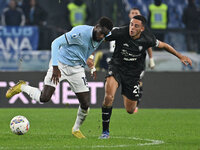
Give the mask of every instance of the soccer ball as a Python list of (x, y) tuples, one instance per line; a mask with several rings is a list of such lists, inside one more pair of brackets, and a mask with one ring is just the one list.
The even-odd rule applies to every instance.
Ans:
[(11, 120), (10, 124), (10, 128), (13, 133), (18, 135), (22, 135), (29, 131), (30, 126), (29, 122), (26, 117), (22, 116), (18, 115), (20, 116), (16, 116)]

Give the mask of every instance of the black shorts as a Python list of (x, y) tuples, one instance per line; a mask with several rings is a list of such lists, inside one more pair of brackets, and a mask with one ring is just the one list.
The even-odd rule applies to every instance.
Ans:
[(122, 88), (121, 90), (121, 94), (126, 96), (129, 99), (134, 101), (138, 101), (141, 97), (141, 95), (139, 85), (140, 77), (140, 73), (134, 74), (136, 73), (131, 74), (131, 73), (124, 72), (124, 71), (117, 67), (111, 66), (109, 66), (108, 71), (106, 77), (113, 76), (118, 83), (120, 87), (120, 84)]

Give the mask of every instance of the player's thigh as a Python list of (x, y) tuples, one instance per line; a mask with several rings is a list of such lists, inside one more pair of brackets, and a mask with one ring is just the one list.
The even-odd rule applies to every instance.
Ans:
[(132, 100), (128, 98), (124, 95), (121, 96), (123, 96), (124, 104), (125, 107), (127, 112), (131, 114), (133, 113), (137, 105), (137, 101)]
[(140, 86), (139, 79), (140, 78), (133, 79), (135, 78), (124, 78), (122, 82), (122, 87), (121, 94), (125, 96), (129, 99), (134, 101), (138, 101), (140, 97), (140, 91), (139, 84)]
[[(53, 72), (53, 69), (51, 61), (50, 60), (49, 67), (49, 68), (46, 75), (44, 80), (44, 84), (52, 87), (56, 88), (57, 85), (51, 80)], [(60, 83), (63, 79), (64, 81), (66, 69), (65, 65), (59, 62), (58, 65), (59, 69), (61, 73), (61, 78), (60, 76), (59, 81)]]
[(139, 80), (139, 78), (140, 77), (136, 78), (127, 77), (123, 79), (122, 84), (122, 93), (124, 101), (124, 105), (128, 113), (132, 114), (135, 108), (136, 108), (137, 102), (140, 98)]
[(86, 77), (84, 68), (80, 66), (78, 66), (70, 67), (69, 65), (68, 70), (68, 74), (64, 76), (65, 80), (67, 80), (71, 88), (74, 93), (79, 93), (88, 92), (89, 90), (87, 79)]
[(113, 104), (115, 94), (118, 87), (119, 86), (117, 81), (116, 80), (113, 76), (110, 76), (106, 78), (105, 89), (105, 95), (103, 105), (108, 106), (112, 105), (112, 102)]
[[(49, 67), (49, 68), (44, 79), (44, 87), (41, 93), (40, 100), (42, 102), (48, 102), (51, 98), (54, 92), (57, 85), (51, 80), (53, 72), (53, 69), (51, 61), (50, 60)], [(59, 78), (59, 82), (63, 80), (62, 77), (63, 79), (63, 74), (64, 74), (63, 70), (64, 66), (63, 68), (62, 64), (59, 63), (58, 66), (61, 72), (61, 77)]]

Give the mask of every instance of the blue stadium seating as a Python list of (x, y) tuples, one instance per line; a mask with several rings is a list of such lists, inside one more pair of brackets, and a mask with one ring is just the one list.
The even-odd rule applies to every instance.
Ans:
[[(169, 8), (169, 28), (183, 28), (184, 26), (184, 24), (182, 22), (182, 17), (183, 11), (187, 4), (187, 0), (163, 0), (163, 3), (167, 4)], [(138, 7), (141, 11), (142, 14), (146, 17), (148, 17), (148, 7), (150, 4), (154, 2), (154, 0), (128, 0), (128, 3), (129, 1), (131, 7)], [(200, 6), (200, 0), (196, 0), (197, 7), (198, 6)]]

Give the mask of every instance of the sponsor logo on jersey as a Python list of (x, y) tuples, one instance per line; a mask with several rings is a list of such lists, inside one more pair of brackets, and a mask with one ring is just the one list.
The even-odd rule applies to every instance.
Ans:
[(126, 43), (125, 43), (122, 45), (128, 47), (130, 46)]
[(136, 61), (138, 59), (136, 58), (125, 58), (127, 57), (123, 58), (123, 60), (128, 61)]

